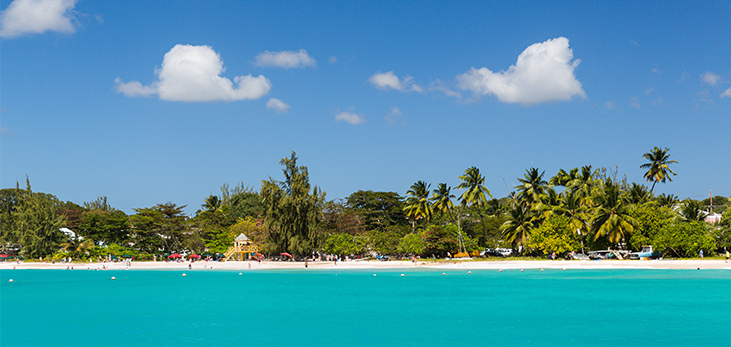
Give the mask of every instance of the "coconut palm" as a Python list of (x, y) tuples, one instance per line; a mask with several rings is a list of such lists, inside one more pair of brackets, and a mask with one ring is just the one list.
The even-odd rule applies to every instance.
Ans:
[(702, 203), (696, 200), (689, 199), (685, 199), (680, 206), (678, 212), (682, 220), (690, 222), (693, 221), (703, 221), (708, 214), (703, 208)]
[(672, 208), (679, 203), (679, 201), (678, 197), (672, 194), (667, 195), (665, 194), (661, 194), (661, 195), (657, 197), (656, 201), (660, 207), (668, 207)]
[(503, 223), (500, 228), (503, 239), (511, 244), (515, 249), (525, 244), (531, 233), (534, 226), (533, 222), (534, 218), (534, 212), (525, 203), (517, 202), (509, 209), (507, 214), (508, 220)]
[(433, 191), (431, 199), (433, 211), (437, 213), (445, 213), (445, 211), (452, 222), (458, 226), (458, 235), (460, 247), (460, 253), (462, 253), (465, 249), (459, 220), (455, 223), (452, 212), (455, 207), (452, 201), (455, 196), (451, 194), (451, 188), (445, 183), (439, 183), (437, 188)]
[(591, 221), (591, 231), (594, 235), (595, 240), (602, 236), (606, 236), (610, 242), (619, 244), (622, 240), (628, 239), (637, 222), (631, 215), (631, 206), (624, 198), (618, 185), (611, 180), (610, 177), (598, 184), (595, 194), (591, 197), (595, 207)]
[(587, 198), (592, 195), (593, 191), (597, 184), (599, 175), (598, 170), (592, 170), (592, 165), (589, 165), (581, 167), (580, 172), (574, 172), (574, 170), (571, 171), (572, 175), (572, 179), (566, 185), (567, 189), (573, 192), (578, 192), (582, 198)]
[(647, 171), (644, 175), (644, 178), (649, 182), (653, 182), (650, 192), (654, 192), (654, 187), (657, 182), (665, 183), (667, 179), (672, 183), (672, 179), (669, 174), (676, 175), (669, 167), (669, 164), (678, 163), (674, 160), (669, 160), (668, 148), (660, 149), (658, 147), (654, 147), (650, 152), (643, 154), (643, 158), (649, 162), (640, 166), (641, 169), (647, 169)]
[(460, 202), (462, 206), (471, 206), (476, 208), (482, 224), (483, 236), (481, 240), (481, 246), (486, 246), (487, 233), (485, 227), (482, 210), (483, 210), (487, 202), (487, 196), (492, 197), (491, 193), (484, 185), (485, 178), (480, 173), (479, 169), (475, 167), (471, 167), (466, 170), (464, 175), (458, 177), (463, 181), (455, 188), (460, 189), (466, 189), (459, 198)]
[(201, 205), (204, 211), (212, 212), (216, 212), (221, 206), (222, 202), (218, 196), (214, 195), (210, 195), (209, 197), (204, 200), (204, 204)]
[(544, 194), (548, 182), (542, 179), (545, 172), (538, 173), (538, 169), (534, 168), (530, 168), (525, 171), (524, 178), (518, 178), (520, 185), (516, 186), (518, 193), (518, 199), (527, 203), (529, 207), (532, 207), (540, 201), (540, 196)]
[(584, 238), (588, 231), (588, 222), (590, 218), (590, 210), (586, 203), (586, 199), (583, 198), (577, 193), (566, 192), (560, 196), (560, 204), (552, 208), (551, 213), (564, 216), (569, 218), (569, 226), (579, 234), (582, 247), (582, 254), (584, 251)]
[(646, 186), (635, 183), (632, 184), (628, 193), (628, 199), (630, 203), (637, 204), (642, 204), (648, 202), (652, 197), (652, 195)]
[(429, 194), (430, 184), (420, 180), (413, 184), (406, 194), (408, 197), (405, 202), (404, 209), (410, 221), (412, 221), (412, 226), (413, 228), (413, 223), (419, 220), (423, 220), (425, 224), (431, 219), (432, 213), (432, 207), (429, 201)]

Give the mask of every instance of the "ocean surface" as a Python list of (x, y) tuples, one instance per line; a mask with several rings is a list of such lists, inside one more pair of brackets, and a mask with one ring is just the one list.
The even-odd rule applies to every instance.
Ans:
[(89, 271), (85, 270), (0, 270), (0, 346), (232, 346), (236, 345), (311, 346), (518, 346), (522, 345), (605, 346), (667, 346), (728, 345), (731, 338), (731, 270), (524, 270), (473, 270), (447, 271), (444, 276), (442, 270), (303, 270), (243, 271), (196, 270), (183, 272), (176, 270)]

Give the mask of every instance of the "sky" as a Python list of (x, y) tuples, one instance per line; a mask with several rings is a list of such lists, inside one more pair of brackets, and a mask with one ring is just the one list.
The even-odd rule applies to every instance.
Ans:
[(729, 145), (731, 141), (731, 3), (724, 1), (489, 2), (397, 1), (151, 1), (19, 0), (0, 2), (0, 188), (23, 186), (27, 174), (34, 189), (80, 205), (105, 195), (111, 205), (126, 212), (167, 202), (186, 205), (186, 213), (193, 214), (210, 194), (219, 194), (222, 183), (259, 189), (262, 180), (283, 178), (279, 161), (295, 150), (300, 165), (308, 166), (311, 183), (325, 190), (328, 200), (343, 198), (358, 190), (395, 191), (402, 195), (418, 180), (456, 187), (467, 167), (478, 166), (493, 197), (507, 196), (528, 168), (536, 167), (549, 178), (561, 170), (587, 165), (610, 168), (631, 182), (643, 183), (642, 155), (655, 147), (669, 148), (674, 182), (658, 183), (654, 191), (700, 200), (712, 195), (731, 196)]

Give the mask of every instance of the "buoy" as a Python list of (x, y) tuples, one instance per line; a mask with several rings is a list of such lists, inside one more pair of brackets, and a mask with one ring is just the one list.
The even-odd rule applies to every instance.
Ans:
[(473, 272), (469, 271), (468, 270), (468, 274), (471, 274)]
[(111, 280), (116, 280), (116, 277), (111, 277)]
[(239, 273), (239, 275), (242, 275), (242, 273)]
[(9, 279), (9, 282), (14, 282), (14, 280), (13, 279)]
[(406, 275), (402, 274), (399, 276), (403, 277)]
[(378, 275), (374, 274), (373, 274), (374, 277)]
[(442, 275), (446, 275), (446, 273), (442, 273)]
[(519, 270), (522, 272), (525, 270), (523, 269)]
[(563, 268), (563, 271), (567, 270), (565, 269), (567, 268)]
[(544, 271), (544, 269), (540, 269), (540, 271)]
[(188, 276), (184, 273), (181, 275), (184, 277)]
[(502, 268), (501, 270), (500, 268), (499, 272), (503, 272)]
[(699, 266), (697, 269), (698, 270), (700, 270)]

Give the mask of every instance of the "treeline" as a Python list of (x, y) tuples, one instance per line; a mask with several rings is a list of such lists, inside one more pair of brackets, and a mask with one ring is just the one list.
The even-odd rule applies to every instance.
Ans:
[[(323, 191), (310, 183), (307, 166), (298, 166), (296, 153), (281, 160), (283, 180), (263, 180), (259, 192), (242, 184), (233, 187), (223, 184), (220, 195), (208, 196), (194, 216), (185, 216), (182, 207), (171, 202), (135, 209), (131, 216), (109, 205), (105, 196), (81, 205), (61, 201), (51, 194), (33, 192), (28, 179), (25, 188), (0, 189), (0, 241), (5, 251), (18, 252), (26, 258), (55, 257), (95, 258), (110, 255), (150, 259), (172, 253), (224, 253), (237, 235), (243, 233), (259, 245), (263, 253), (271, 255), (287, 252), (301, 258), (316, 252), (359, 257), (382, 255), (403, 256), (417, 255), (437, 257), (478, 254), (487, 247), (508, 247), (531, 257), (608, 248), (638, 250), (647, 243), (671, 257), (693, 257), (703, 248), (707, 253), (731, 246), (731, 210), (725, 197), (713, 197), (714, 212), (724, 213), (720, 223), (711, 224), (704, 221), (711, 201), (681, 200), (672, 195), (653, 195), (654, 183), (672, 181), (668, 150), (655, 148), (643, 156), (648, 162), (641, 167), (648, 169), (645, 179), (652, 187), (617, 178), (617, 173), (603, 168), (595, 169), (590, 166), (561, 171), (548, 179), (539, 169), (529, 168), (509, 196), (496, 199), (484, 185), (485, 178), (475, 166), (467, 169), (454, 189), (446, 183), (438, 183), (434, 189), (425, 181), (414, 182), (403, 197), (397, 193), (360, 190), (343, 199), (327, 201)], [(76, 234), (63, 233), (62, 227)]]

